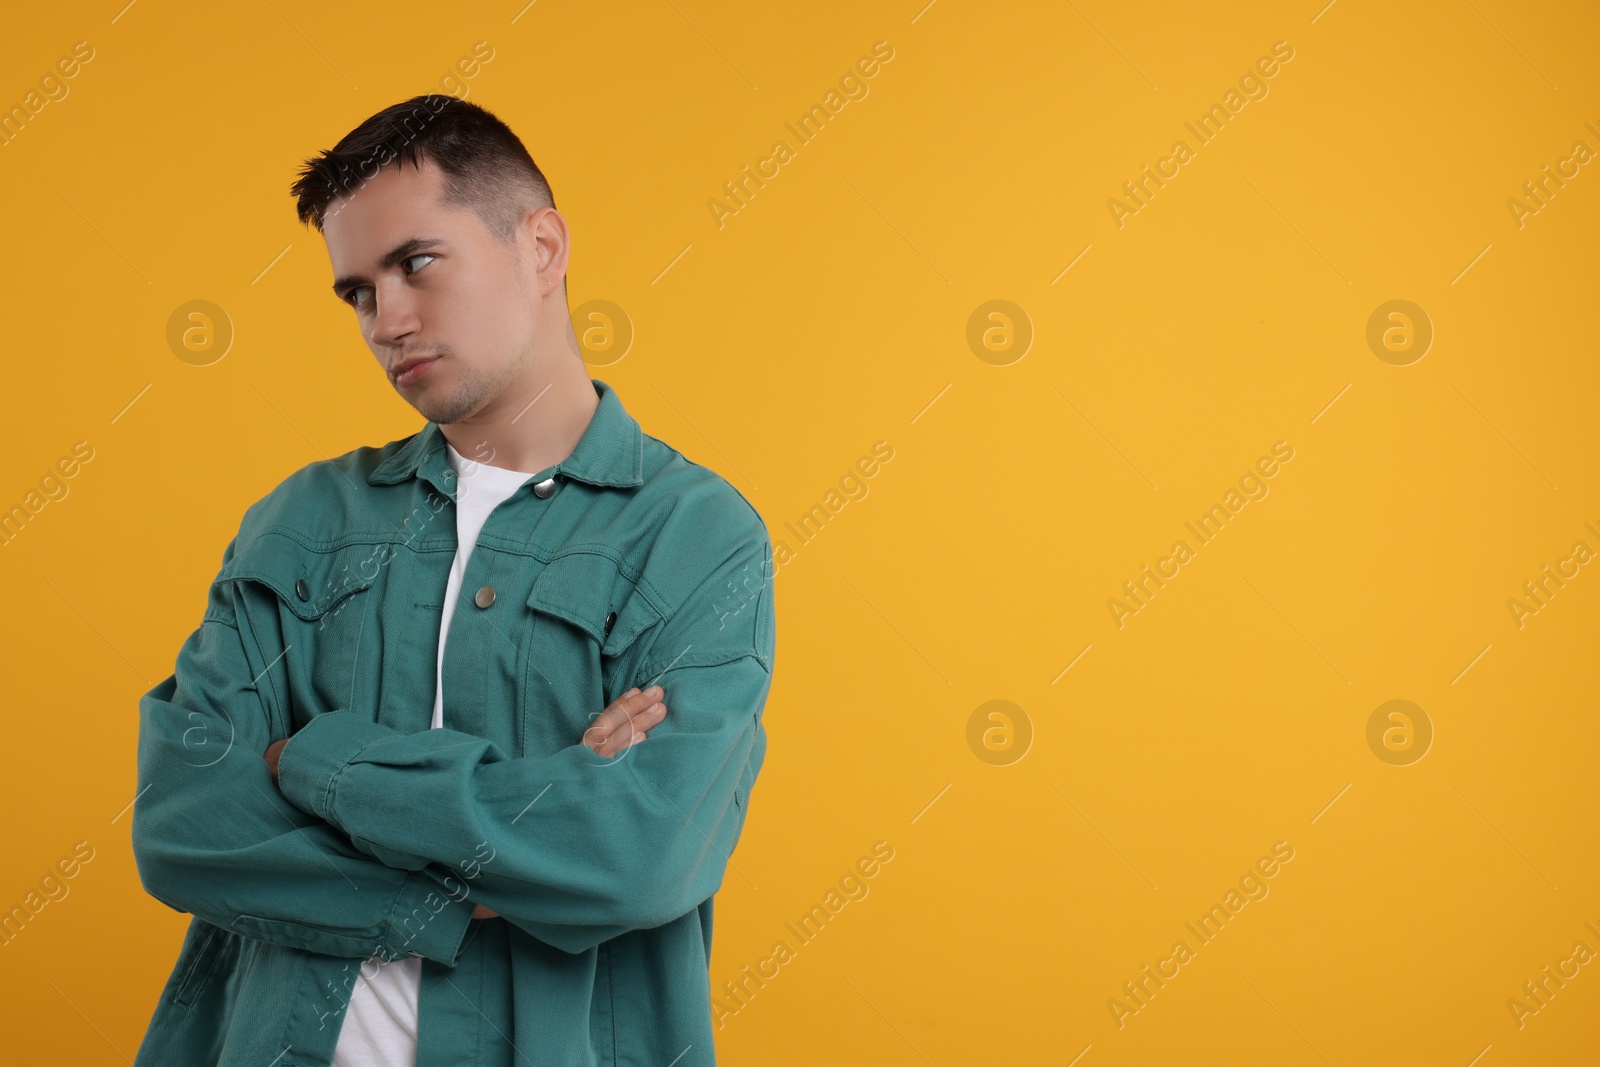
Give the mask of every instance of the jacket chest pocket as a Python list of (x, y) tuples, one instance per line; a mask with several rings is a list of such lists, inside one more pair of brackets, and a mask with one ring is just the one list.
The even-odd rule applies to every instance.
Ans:
[(644, 682), (623, 675), (637, 663), (662, 615), (610, 557), (579, 551), (552, 559), (537, 576), (527, 600), (526, 633), (519, 652), (518, 674), (522, 681), (518, 704), (521, 729), (522, 756), (547, 756), (582, 741), (583, 733), (616, 695)]
[(375, 715), (376, 685), (362, 685), (362, 666), (376, 667), (376, 638), (369, 632), (374, 585), (392, 546), (360, 544), (328, 549), (311, 549), (285, 534), (268, 532), (236, 553), (221, 577), (239, 582), (242, 599), (239, 621), (251, 631), (245, 645), (254, 647), (256, 684), (275, 712), (274, 739), (287, 736), (317, 714), (348, 709)]

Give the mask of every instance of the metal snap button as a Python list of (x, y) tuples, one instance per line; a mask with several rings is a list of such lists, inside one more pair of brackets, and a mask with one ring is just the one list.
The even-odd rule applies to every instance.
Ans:
[(548, 498), (554, 493), (556, 486), (556, 478), (553, 476), (533, 485), (533, 490), (536, 496), (542, 499)]
[(309, 600), (309, 587), (307, 582), (303, 578), (297, 580), (295, 584), (295, 590), (296, 594), (300, 600), (305, 601)]
[(475, 595), (474, 602), (480, 609), (486, 609), (494, 602), (495, 596), (495, 591), (493, 587), (487, 585), (480, 588)]

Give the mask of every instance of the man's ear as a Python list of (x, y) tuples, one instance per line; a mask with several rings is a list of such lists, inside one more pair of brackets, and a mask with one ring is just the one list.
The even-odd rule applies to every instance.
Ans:
[(530, 258), (537, 271), (537, 294), (542, 297), (551, 294), (559, 281), (564, 289), (570, 253), (570, 233), (565, 218), (553, 207), (543, 206), (529, 210), (524, 216), (524, 225), (534, 246), (534, 253)]

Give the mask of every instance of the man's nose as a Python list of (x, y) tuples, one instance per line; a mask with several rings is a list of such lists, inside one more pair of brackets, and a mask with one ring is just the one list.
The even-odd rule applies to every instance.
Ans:
[(377, 302), (372, 321), (372, 344), (381, 347), (394, 347), (416, 331), (420, 325), (414, 297), (400, 285), (374, 292), (372, 299)]

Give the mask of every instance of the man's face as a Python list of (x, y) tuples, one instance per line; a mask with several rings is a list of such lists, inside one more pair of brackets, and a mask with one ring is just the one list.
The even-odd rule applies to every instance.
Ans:
[[(336, 295), (352, 308), (363, 337), (399, 394), (428, 420), (447, 425), (480, 413), (525, 374), (532, 359), (539, 301), (532, 279), (538, 271), (522, 257), (539, 252), (533, 243), (498, 241), (474, 212), (442, 203), (443, 173), (429, 160), (420, 167), (387, 165), (348, 198), (331, 203), (322, 228), (335, 278)], [(401, 378), (396, 373), (402, 363), (427, 359)]]

